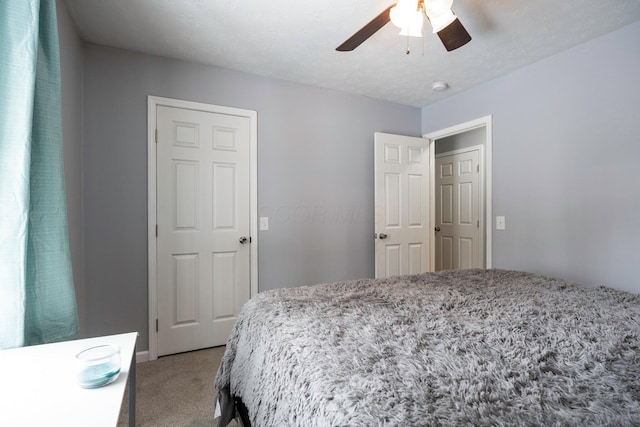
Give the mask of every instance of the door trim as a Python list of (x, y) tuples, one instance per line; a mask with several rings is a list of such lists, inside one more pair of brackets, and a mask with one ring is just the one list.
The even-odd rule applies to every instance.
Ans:
[(245, 117), (249, 118), (250, 122), (249, 172), (250, 176), (250, 235), (251, 239), (250, 252), (250, 298), (258, 294), (258, 264), (257, 169), (257, 111), (248, 110), (148, 95), (147, 100), (147, 138), (148, 202), (148, 312), (149, 360), (157, 360), (157, 333), (155, 327), (157, 316), (157, 249), (156, 245), (157, 199), (157, 193), (156, 138), (155, 131), (157, 127), (156, 118), (156, 110), (158, 106), (163, 106)]
[[(430, 208), (430, 231), (432, 234), (435, 226), (435, 145), (437, 140), (446, 137), (483, 127), (485, 128), (484, 156), (483, 155), (484, 171), (484, 181), (481, 180), (481, 187), (483, 187), (484, 195), (483, 205), (484, 209), (485, 263), (485, 268), (492, 268), (492, 116), (488, 115), (483, 117), (423, 135), (423, 137), (429, 139), (430, 167), (430, 198), (429, 202)], [(430, 270), (434, 272), (435, 266), (435, 239), (431, 238), (431, 255)]]

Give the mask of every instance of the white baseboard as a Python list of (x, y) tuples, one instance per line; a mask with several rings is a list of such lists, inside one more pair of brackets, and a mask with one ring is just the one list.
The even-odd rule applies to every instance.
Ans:
[(136, 363), (148, 362), (149, 360), (149, 351), (139, 351), (141, 352), (136, 352)]

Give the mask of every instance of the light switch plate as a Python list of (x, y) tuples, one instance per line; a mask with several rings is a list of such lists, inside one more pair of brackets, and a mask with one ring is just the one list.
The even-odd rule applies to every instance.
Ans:
[(496, 216), (496, 229), (499, 230), (505, 230), (506, 228), (505, 216)]
[(259, 218), (260, 222), (259, 225), (260, 231), (265, 231), (269, 230), (269, 217), (261, 217)]

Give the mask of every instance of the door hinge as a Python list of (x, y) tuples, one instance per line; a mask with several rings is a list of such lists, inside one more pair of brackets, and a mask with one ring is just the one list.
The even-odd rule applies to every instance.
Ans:
[(155, 236), (158, 237), (158, 226), (156, 223), (155, 228)]
[(155, 324), (156, 332), (160, 331), (159, 330), (159, 320), (157, 319), (155, 320)]
[(155, 141), (157, 144), (158, 140), (158, 131), (159, 130), (155, 129)]
[(479, 228), (479, 220), (477, 220), (477, 228)]
[(479, 165), (477, 165), (477, 171), (479, 174)]

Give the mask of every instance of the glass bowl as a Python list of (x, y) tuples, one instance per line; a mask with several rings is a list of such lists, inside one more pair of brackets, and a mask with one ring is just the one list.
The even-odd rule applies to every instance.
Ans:
[(79, 385), (83, 388), (95, 388), (104, 386), (114, 381), (118, 378), (121, 367), (120, 350), (119, 346), (111, 345), (101, 345), (86, 349), (76, 354), (76, 379)]

